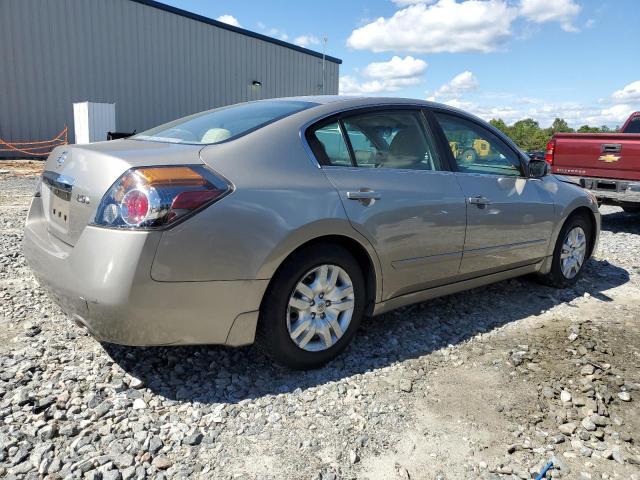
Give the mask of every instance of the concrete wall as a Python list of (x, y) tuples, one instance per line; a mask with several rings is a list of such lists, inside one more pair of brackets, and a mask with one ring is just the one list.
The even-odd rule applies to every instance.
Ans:
[[(279, 42), (254, 37), (223, 25), (213, 25), (155, 7), (154, 2), (140, 0), (0, 0), (0, 138), (11, 141), (50, 139), (68, 124), (69, 140), (73, 141), (73, 102), (89, 101), (116, 104), (116, 124), (119, 131), (140, 131), (179, 117), (207, 109), (248, 100), (297, 95), (322, 94), (322, 60), (317, 53)], [(325, 94), (338, 94), (339, 59), (325, 61)], [(251, 86), (253, 80), (261, 81), (262, 87)]]

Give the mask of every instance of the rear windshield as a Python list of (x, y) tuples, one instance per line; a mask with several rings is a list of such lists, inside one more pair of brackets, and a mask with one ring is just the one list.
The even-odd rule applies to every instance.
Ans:
[(631, 120), (625, 129), (623, 133), (640, 133), (640, 116), (637, 116)]
[(277, 120), (315, 105), (309, 102), (288, 100), (266, 100), (239, 104), (207, 111), (188, 116), (143, 132), (130, 138), (136, 140), (192, 144), (214, 144), (237, 137)]

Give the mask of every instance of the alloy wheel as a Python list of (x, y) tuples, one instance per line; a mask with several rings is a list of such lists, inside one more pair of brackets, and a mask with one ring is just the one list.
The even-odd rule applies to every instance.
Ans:
[(580, 226), (576, 226), (567, 233), (563, 243), (560, 255), (561, 271), (565, 278), (570, 279), (574, 278), (580, 270), (584, 261), (586, 255), (587, 243), (586, 235), (584, 231)]
[(287, 327), (291, 340), (301, 349), (315, 352), (325, 350), (333, 346), (344, 334), (349, 326), (354, 310), (354, 293), (353, 282), (345, 270), (336, 265), (325, 264), (316, 267), (303, 275), (294, 288), (289, 300), (287, 310)]

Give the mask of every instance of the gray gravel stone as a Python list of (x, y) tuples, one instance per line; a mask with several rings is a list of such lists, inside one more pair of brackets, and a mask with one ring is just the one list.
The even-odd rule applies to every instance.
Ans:
[(582, 421), (581, 423), (583, 428), (588, 431), (593, 431), (597, 428), (595, 424), (589, 417), (585, 417)]
[(155, 457), (152, 462), (152, 464), (156, 469), (161, 470), (165, 470), (171, 467), (172, 463), (166, 456), (160, 455), (162, 456)]
[(594, 374), (595, 370), (596, 369), (592, 366), (594, 365), (587, 364), (581, 368), (580, 373), (585, 376), (591, 375)]
[(623, 401), (626, 402), (632, 401), (631, 400), (631, 396), (629, 393), (629, 392), (624, 391), (618, 393), (618, 398)]
[(564, 434), (569, 436), (573, 434), (578, 426), (573, 422), (569, 422), (561, 425), (558, 428), (560, 432)]
[[(70, 321), (35, 281), (21, 252), (22, 227), (35, 181), (0, 180), (0, 477), (9, 479), (108, 478), (206, 478), (271, 480), (275, 478), (476, 478), (483, 480), (502, 478), (525, 478), (533, 464), (541, 468), (551, 455), (556, 454), (554, 477), (570, 478), (570, 464), (597, 477), (626, 478), (638, 455), (634, 409), (637, 402), (626, 402), (619, 394), (638, 392), (633, 335), (637, 314), (624, 302), (603, 302), (600, 294), (633, 300), (640, 285), (636, 254), (640, 249), (640, 225), (614, 208), (603, 217), (603, 230), (596, 259), (588, 261), (583, 278), (571, 289), (555, 290), (518, 279), (408, 307), (365, 322), (349, 350), (324, 368), (308, 372), (294, 372), (275, 366), (255, 348), (183, 347), (130, 348), (98, 343)], [(583, 419), (597, 428), (585, 431)]]

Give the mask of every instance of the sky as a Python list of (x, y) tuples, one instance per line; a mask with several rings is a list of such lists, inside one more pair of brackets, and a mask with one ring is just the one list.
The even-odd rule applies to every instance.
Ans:
[(533, 118), (546, 128), (559, 116), (573, 126), (620, 126), (631, 112), (640, 110), (640, 54), (637, 36), (640, 26), (640, 0), (330, 0), (316, 1), (272, 0), (268, 2), (252, 0), (163, 0), (164, 3), (322, 52), (322, 38), (327, 37), (326, 54), (343, 59), (340, 69), (340, 94), (407, 97), (433, 100), (461, 108), (486, 119), (501, 118), (509, 124), (524, 118)]

